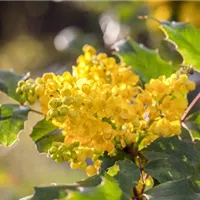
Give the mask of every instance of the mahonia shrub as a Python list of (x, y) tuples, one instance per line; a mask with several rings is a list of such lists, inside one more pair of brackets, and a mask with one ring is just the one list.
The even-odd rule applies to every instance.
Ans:
[[(27, 118), (28, 113), (32, 111), (43, 115), (44, 119), (36, 124), (31, 135), (40, 152), (46, 152), (55, 162), (69, 162), (72, 169), (84, 169), (87, 175), (91, 177), (72, 186), (60, 186), (40, 188), (35, 188), (35, 194), (24, 199), (42, 200), (65, 199), (76, 200), (83, 199), (90, 200), (95, 198), (109, 200), (128, 200), (133, 199), (141, 200), (148, 199), (152, 200), (156, 199), (163, 200), (167, 199), (178, 200), (200, 199), (200, 192), (198, 188), (200, 159), (199, 144), (199, 112), (188, 116), (189, 112), (200, 97), (199, 93), (188, 107), (188, 92), (195, 90), (195, 83), (190, 79), (191, 69), (199, 71), (199, 65), (195, 51), (187, 50), (188, 42), (195, 46), (189, 38), (200, 34), (193, 26), (187, 24), (160, 22), (168, 40), (178, 45), (178, 50), (183, 57), (186, 64), (190, 63), (195, 67), (187, 66), (173, 66), (160, 58), (158, 53), (142, 46), (132, 41), (126, 41), (116, 44), (117, 55), (120, 59), (115, 56), (109, 56), (104, 53), (100, 53), (93, 47), (87, 44), (83, 48), (83, 54), (78, 57), (76, 65), (72, 67), (72, 73), (67, 71), (62, 74), (46, 73), (41, 77), (34, 79), (27, 76), (23, 77), (10, 71), (1, 71), (0, 76), (0, 89), (21, 104), (5, 104), (0, 107), (0, 131), (3, 127), (4, 132), (0, 138), (0, 143), (9, 146), (15, 141), (17, 132), (23, 129), (23, 123)], [(33, 110), (30, 106), (39, 101), (41, 112)], [(8, 90), (11, 84), (15, 89)], [(188, 121), (196, 126), (187, 125)], [(180, 190), (173, 189), (177, 186)], [(164, 191), (161, 196), (160, 190)], [(181, 39), (185, 36), (185, 40)], [(186, 194), (182, 194), (184, 190)]]
[[(115, 156), (119, 150), (130, 146), (134, 146), (134, 148), (141, 149), (149, 144), (159, 137), (163, 136), (166, 137), (180, 134), (181, 126), (181, 117), (188, 105), (187, 96), (188, 92), (195, 89), (195, 83), (189, 80), (186, 74), (177, 75), (173, 74), (169, 77), (161, 76), (156, 79), (152, 79), (141, 88), (140, 79), (124, 62), (117, 63), (115, 58), (109, 57), (104, 53), (97, 53), (93, 46), (85, 45), (83, 49), (84, 54), (78, 57), (77, 62), (77, 66), (73, 66), (73, 73), (65, 72), (61, 75), (56, 75), (53, 73), (45, 73), (42, 77), (35, 79), (22, 80), (18, 84), (17, 92), (23, 96), (29, 104), (35, 103), (36, 99), (39, 99), (42, 112), (46, 119), (52, 121), (54, 125), (61, 129), (65, 138), (63, 142), (58, 144), (53, 145), (49, 152), (52, 158), (59, 162), (64, 161), (70, 162), (71, 169), (82, 168), (86, 168), (87, 175), (92, 176), (99, 172), (101, 161), (99, 158), (106, 152), (110, 157)], [(93, 165), (87, 166), (86, 161), (89, 157), (93, 162)]]

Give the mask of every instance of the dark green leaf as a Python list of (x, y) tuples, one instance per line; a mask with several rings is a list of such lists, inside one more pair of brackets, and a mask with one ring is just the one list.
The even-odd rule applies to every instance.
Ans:
[(173, 180), (177, 180), (192, 175), (194, 175), (199, 172), (198, 167), (200, 163), (200, 159), (199, 154), (192, 141), (189, 137), (185, 140), (180, 140), (177, 135), (173, 137), (165, 138), (160, 138), (154, 142), (152, 144), (142, 151), (142, 154), (148, 159), (148, 163), (145, 167), (145, 172), (150, 175), (161, 183)]
[(84, 180), (76, 182), (78, 183), (76, 184), (78, 184), (85, 187), (94, 187), (99, 185), (100, 183), (101, 185), (102, 179), (100, 176), (93, 176), (91, 177), (90, 177)]
[(118, 51), (118, 54), (122, 59), (127, 64), (132, 66), (133, 70), (139, 74), (144, 82), (148, 82), (150, 78), (156, 78), (162, 75), (170, 76), (175, 70), (170, 64), (161, 59), (157, 51), (151, 50), (147, 48), (142, 45), (139, 45), (133, 41), (127, 40), (116, 44), (115, 47), (116, 51)]
[(200, 34), (200, 30), (195, 28), (192, 24), (187, 23), (183, 23), (171, 22), (161, 21), (161, 29), (165, 34), (166, 36), (166, 40), (173, 43), (184, 59), (183, 64), (187, 66), (188, 65), (192, 65), (196, 69), (194, 70), (200, 71), (200, 61), (199, 57), (200, 53), (200, 40), (199, 42)]
[(46, 121), (48, 120), (44, 119), (40, 121), (33, 127), (33, 130), (30, 136), (32, 136), (31, 137), (35, 143), (39, 152), (48, 152), (48, 150), (52, 145), (53, 142), (60, 142), (64, 141), (64, 137), (62, 134), (60, 129), (59, 129), (54, 125), (53, 125), (51, 121)]
[(22, 79), (22, 76), (11, 70), (0, 70), (0, 91), (1, 91), (11, 97), (17, 101), (21, 103), (24, 103), (24, 99), (22, 99), (22, 96), (16, 93), (16, 90), (18, 81)]
[(140, 171), (138, 167), (137, 167), (135, 163), (130, 160), (121, 160), (115, 163), (117, 164), (114, 165), (118, 165), (119, 169), (118, 173), (117, 174), (113, 176), (119, 183), (120, 187), (124, 193), (124, 196), (128, 198), (128, 200), (131, 196), (131, 192), (132, 190), (135, 186), (139, 180), (140, 178)]
[(62, 195), (62, 197), (66, 197), (67, 195), (67, 190), (78, 190), (79, 185), (51, 185), (53, 186), (36, 187), (34, 188), (35, 192), (32, 198), (32, 200), (46, 200), (46, 199), (50, 200), (59, 199)]
[(67, 199), (72, 200), (94, 200), (92, 199), (101, 200), (120, 200), (122, 193), (122, 192), (115, 180), (111, 177), (105, 174), (105, 177), (95, 176), (87, 179), (83, 181), (77, 182), (76, 184), (70, 185), (55, 185), (44, 187), (35, 187), (35, 192), (33, 196), (25, 197), (25, 199), (28, 198), (27, 200), (31, 197), (31, 200), (50, 200), (61, 199), (67, 197)]
[(4, 104), (0, 106), (0, 144), (4, 145), (5, 146), (9, 146), (13, 144), (17, 139), (19, 131), (23, 130), (25, 120), (27, 120), (28, 113), (30, 110), (31, 109), (27, 106), (20, 106), (16, 104)]
[(71, 200), (110, 200), (120, 200), (122, 195), (122, 192), (117, 183), (113, 178), (107, 175), (104, 177), (102, 177), (102, 182), (98, 187), (92, 188), (94, 187), (88, 188), (81, 187), (80, 191), (75, 191), (69, 192), (69, 196), (68, 199)]
[(195, 182), (191, 179), (190, 179), (185, 178), (180, 180), (174, 181), (170, 181), (159, 185), (147, 191), (145, 195), (147, 200), (200, 200), (200, 194), (195, 188), (197, 187)]
[(200, 113), (199, 111), (197, 112), (192, 114), (186, 119), (185, 123), (189, 129), (189, 130), (192, 135), (194, 139), (196, 139), (200, 140)]

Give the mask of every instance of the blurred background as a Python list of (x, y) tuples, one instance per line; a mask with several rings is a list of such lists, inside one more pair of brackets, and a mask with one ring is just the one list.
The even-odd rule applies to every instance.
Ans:
[[(40, 76), (45, 72), (54, 72), (59, 74), (66, 70), (71, 71), (71, 67), (76, 61), (77, 56), (81, 54), (81, 49), (84, 44), (90, 44), (95, 46), (99, 51), (103, 51), (111, 54), (113, 44), (121, 39), (130, 37), (152, 49), (159, 48), (162, 59), (176, 63), (182, 63), (181, 56), (175, 51), (174, 47), (165, 41), (163, 33), (159, 29), (157, 23), (152, 20), (140, 20), (137, 16), (150, 15), (162, 20), (172, 20), (185, 22), (190, 21), (195, 27), (200, 27), (200, 2), (196, 1), (126, 1), (122, 2), (106, 1), (83, 1), (65, 2), (59, 1), (39, 2), (34, 1), (14, 2), (10, 1), (6, 2), (0, 1), (0, 69), (13, 69), (18, 72), (24, 74), (30, 71), (32, 77)], [(71, 183), (85, 177), (85, 173), (81, 171), (70, 170), (67, 163), (63, 164), (57, 164), (45, 155), (40, 155), (37, 151), (29, 136), (32, 126), (41, 118), (36, 114), (29, 114), (29, 121), (25, 123), (25, 130), (20, 133), (19, 141), (10, 148), (0, 147), (0, 200), (15, 200), (33, 193), (33, 187), (36, 185), (47, 185), (51, 183)], [(12, 102), (12, 100), (0, 93), (0, 103), (5, 103)], [(199, 75), (195, 74), (194, 79), (199, 82)], [(191, 98), (195, 95), (192, 93)]]

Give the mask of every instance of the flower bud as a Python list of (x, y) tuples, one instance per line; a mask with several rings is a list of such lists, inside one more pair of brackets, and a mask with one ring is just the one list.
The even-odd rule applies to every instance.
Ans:
[(47, 116), (48, 114), (51, 118), (55, 118), (59, 116), (59, 111), (58, 110), (54, 110), (52, 109), (48, 111)]
[(20, 87), (25, 84), (25, 81), (24, 80), (20, 80), (18, 83), (18, 87)]
[(38, 85), (37, 87), (36, 85), (35, 92), (37, 96), (41, 96), (43, 94), (45, 87), (44, 89), (44, 85)]
[(67, 115), (69, 110), (66, 106), (62, 106), (60, 110), (59, 109), (60, 116), (66, 116)]
[(48, 102), (49, 107), (53, 108), (57, 108), (58, 107), (61, 105), (62, 105), (61, 99), (57, 98), (52, 98), (49, 102), (49, 104)]
[(77, 163), (71, 162), (70, 165), (71, 169), (78, 169), (79, 167), (79, 163)]
[(62, 104), (68, 105), (68, 106), (72, 104), (73, 100), (72, 97), (66, 96), (64, 97), (62, 102), (64, 103)]
[(88, 167), (87, 165), (86, 172), (88, 176), (93, 176), (97, 174), (97, 170), (94, 166), (90, 165)]

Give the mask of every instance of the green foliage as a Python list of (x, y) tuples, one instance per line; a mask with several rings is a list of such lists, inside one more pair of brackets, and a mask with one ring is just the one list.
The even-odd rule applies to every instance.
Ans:
[(197, 183), (190, 178), (184, 178), (179, 180), (166, 182), (155, 187), (146, 192), (145, 196), (148, 197), (145, 199), (152, 200), (199, 200), (200, 198), (200, 192), (199, 188), (197, 191), (198, 186)]
[(198, 71), (200, 71), (200, 61), (199, 57), (200, 51), (200, 43), (199, 39), (200, 35), (200, 30), (196, 28), (191, 24), (187, 23), (169, 22), (165, 21), (161, 21), (161, 30), (164, 31), (164, 32), (166, 36), (166, 40), (173, 43), (182, 56), (184, 60), (182, 65), (193, 65), (194, 69)]
[(199, 173), (200, 159), (199, 154), (194, 144), (191, 139), (187, 140), (179, 139), (177, 135), (173, 137), (165, 138), (160, 138), (154, 142), (152, 144), (142, 151), (142, 154), (148, 159), (148, 163), (146, 165), (145, 169), (144, 169), (146, 173), (151, 175), (152, 177), (156, 179), (161, 183), (169, 181), (176, 180), (193, 175), (195, 176)]
[(33, 196), (29, 196), (22, 199), (24, 200), (28, 199), (33, 200), (44, 200), (48, 199), (49, 200), (59, 199), (80, 200), (93, 200), (91, 199), (101, 200), (103, 199), (108, 200), (112, 199), (113, 200), (120, 200), (122, 193), (122, 192), (115, 180), (111, 177), (108, 175), (106, 173), (104, 177), (96, 176), (87, 179), (83, 181), (77, 182), (76, 184), (72, 185), (55, 185), (44, 187), (35, 187), (35, 192)]
[(46, 121), (48, 120), (44, 119), (40, 121), (33, 127), (33, 130), (30, 136), (35, 143), (39, 152), (41, 153), (44, 152), (48, 152), (48, 151), (52, 145), (53, 142), (59, 142), (64, 140), (64, 136), (62, 135), (61, 130), (60, 130), (54, 125), (53, 125), (51, 121)]
[[(182, 134), (178, 136), (159, 138), (141, 151), (141, 153), (133, 143), (134, 149), (131, 145), (124, 148), (119, 148), (115, 156), (111, 158), (109, 153), (105, 152), (100, 158), (103, 162), (100, 170), (101, 175), (95, 176), (79, 182), (73, 185), (53, 185), (45, 187), (35, 187), (35, 193), (20, 200), (52, 200), (56, 199), (81, 200), (129, 200), (133, 197), (139, 199), (143, 197), (149, 200), (187, 200), (200, 199), (200, 113), (196, 112), (188, 117), (184, 122), (190, 130), (182, 129)], [(156, 78), (163, 75), (168, 77), (178, 69), (163, 60), (162, 60), (158, 53), (134, 42), (135, 41), (127, 40), (116, 44), (115, 48), (122, 60), (132, 67), (135, 72), (139, 74), (143, 82), (147, 82), (152, 78)], [(167, 40), (175, 44), (178, 50), (184, 58), (184, 65), (193, 65), (198, 72), (200, 70), (199, 47), (199, 30), (194, 28), (191, 24), (186, 24), (171, 22), (160, 22), (162, 25), (161, 29), (166, 33)], [(15, 104), (5, 104), (0, 106), (0, 143), (6, 146), (10, 146), (17, 138), (18, 132), (24, 128), (24, 122), (27, 118), (28, 113), (32, 110), (27, 106), (22, 106)], [(51, 122), (44, 118), (35, 125), (30, 136), (36, 145), (39, 152), (49, 153), (51, 148), (53, 156), (64, 152), (62, 147), (60, 152), (55, 151), (57, 143), (65, 141), (61, 131)], [(23, 98), (16, 93), (17, 82), (23, 77), (12, 71), (0, 70), (0, 90), (8, 95), (22, 104), (24, 103)], [(104, 117), (103, 121), (111, 124), (111, 119)], [(152, 180), (152, 185), (145, 182), (148, 178)], [(80, 149), (76, 148), (74, 151), (75, 155)], [(78, 159), (72, 164), (80, 164)], [(69, 161), (67, 154), (68, 158), (60, 161)], [(59, 107), (61, 103), (55, 106)]]
[(16, 91), (18, 81), (22, 79), (22, 76), (13, 71), (9, 70), (0, 70), (0, 91), (1, 91), (11, 97), (17, 101), (21, 103), (24, 103), (24, 100), (21, 95), (17, 94)]
[(73, 200), (90, 200), (94, 199), (99, 200), (105, 199), (103, 200), (120, 200), (121, 198), (122, 192), (117, 183), (117, 182), (107, 175), (104, 176), (106, 177), (102, 177), (102, 182), (98, 187), (92, 188), (81, 188), (81, 192), (75, 191), (73, 191), (69, 193), (69, 197), (66, 199)]
[(17, 139), (19, 131), (23, 130), (25, 120), (27, 120), (28, 113), (30, 110), (31, 109), (27, 106), (20, 106), (16, 104), (4, 104), (0, 106), (0, 144), (4, 145), (5, 146), (9, 146), (13, 144)]
[(186, 124), (189, 128), (189, 130), (192, 135), (194, 139), (196, 139), (200, 140), (200, 112), (198, 112), (200, 111), (196, 112), (190, 115), (187, 119), (185, 123), (186, 123)]
[(148, 82), (150, 78), (156, 78), (159, 76), (163, 75), (170, 76), (175, 70), (175, 68), (168, 63), (161, 59), (157, 51), (151, 50), (147, 48), (142, 45), (140, 45), (131, 40), (125, 40), (116, 44), (115, 48), (119, 55), (125, 63), (130, 64), (133, 69), (136, 72), (141, 76), (141, 78), (144, 82)]
[(115, 179), (119, 182), (120, 188), (123, 190), (124, 194), (123, 192), (124, 199), (128, 199), (131, 198), (131, 192), (134, 187), (135, 187), (138, 182), (140, 178), (140, 171), (139, 169), (133, 161), (129, 160), (121, 160), (117, 162), (114, 164), (118, 166), (118, 170), (114, 170), (115, 172), (116, 173), (111, 173)]

